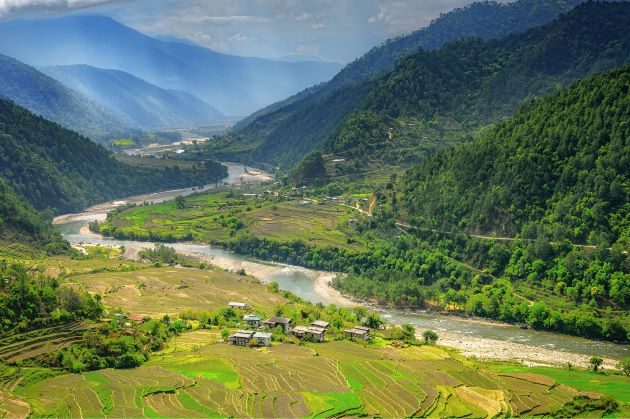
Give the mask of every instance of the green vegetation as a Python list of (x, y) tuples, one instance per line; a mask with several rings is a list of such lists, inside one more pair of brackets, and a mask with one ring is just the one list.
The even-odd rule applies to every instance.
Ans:
[(35, 115), (7, 101), (0, 101), (0, 175), (15, 192), (25, 197), (34, 208), (55, 214), (80, 210), (91, 204), (119, 197), (164, 189), (195, 186), (217, 181), (227, 176), (226, 168), (215, 162), (209, 161), (196, 165), (194, 169), (182, 170), (178, 167), (155, 170), (130, 167), (119, 162), (105, 149), (86, 138)]
[[(262, 162), (289, 168), (310, 152), (322, 149), (345, 158), (344, 153), (351, 155), (345, 170), (363, 169), (368, 162), (392, 164), (406, 156), (409, 163), (419, 163), (427, 152), (461, 139), (461, 130), (468, 133), (511, 114), (534, 97), (547, 94), (595, 72), (614, 68), (627, 62), (630, 39), (626, 31), (630, 14), (627, 3), (587, 2), (552, 23), (498, 40), (459, 39), (433, 50), (421, 50), (403, 58), (391, 70), (375, 77), (344, 84), (335, 90), (315, 93), (251, 122), (248, 126), (206, 146), (206, 154), (218, 158), (236, 158), (246, 162)], [(403, 132), (390, 141), (383, 128), (395, 128), (402, 124), (413, 124), (422, 132), (420, 138)], [(400, 145), (414, 151), (409, 155), (395, 151)], [(367, 130), (359, 121), (364, 119), (371, 120)], [(507, 24), (500, 20), (496, 25)]]

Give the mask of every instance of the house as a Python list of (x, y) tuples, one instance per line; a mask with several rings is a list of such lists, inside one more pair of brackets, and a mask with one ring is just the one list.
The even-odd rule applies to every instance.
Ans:
[(139, 315), (130, 315), (129, 314), (128, 319), (137, 323), (143, 323), (148, 320), (147, 319), (145, 316)]
[(228, 305), (230, 308), (244, 310), (251, 308), (251, 306), (247, 304), (239, 302), (229, 302)]
[(254, 335), (255, 334), (253, 331), (239, 330), (234, 334), (229, 337), (229, 340), (232, 345), (242, 346), (246, 346), (250, 341)]
[(315, 320), (317, 321), (313, 321), (310, 325), (313, 327), (319, 328), (327, 330), (329, 326), (329, 322), (324, 321), (320, 320)]
[(262, 324), (270, 328), (274, 328), (278, 326), (282, 326), (284, 331), (284, 333), (289, 333), (291, 331), (292, 321), (292, 320), (287, 318), (281, 317), (272, 317), (267, 320), (265, 320)]
[(261, 318), (258, 316), (254, 314), (248, 314), (243, 317), (243, 319), (248, 325), (249, 326), (253, 328), (257, 328), (260, 327), (261, 322)]
[(253, 339), (255, 339), (258, 346), (271, 346), (271, 341), (272, 333), (264, 332), (257, 332), (253, 334)]
[(304, 326), (296, 326), (292, 331), (293, 335), (300, 339), (307, 338), (317, 342), (322, 342), (325, 338), (326, 329), (312, 326), (308, 327)]
[(360, 339), (365, 340), (369, 340), (369, 333), (370, 329), (366, 327), (360, 326), (356, 326), (352, 329), (349, 329), (344, 331), (344, 336), (350, 339), (351, 340)]

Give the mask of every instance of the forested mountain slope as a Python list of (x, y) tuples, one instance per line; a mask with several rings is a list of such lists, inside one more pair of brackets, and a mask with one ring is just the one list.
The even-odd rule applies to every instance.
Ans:
[(32, 67), (18, 61), (10, 57), (0, 54), (0, 98), (9, 99), (35, 113), (60, 124), (65, 127), (95, 138), (110, 132), (124, 129), (126, 125), (109, 112), (84, 96)]
[[(343, 122), (338, 132), (329, 139), (325, 148), (328, 153), (336, 153), (363, 162), (371, 160), (389, 162), (407, 158), (409, 163), (420, 160), (424, 152), (422, 137), (433, 135), (439, 143), (448, 132), (431, 133), (436, 130), (448, 131), (450, 125), (466, 133), (510, 115), (531, 98), (547, 94), (578, 79), (586, 77), (595, 72), (614, 68), (630, 61), (630, 3), (598, 3), (590, 2), (579, 6), (553, 23), (496, 41), (464, 40), (453, 42), (438, 50), (430, 52), (421, 51), (401, 61), (395, 69), (373, 82), (355, 112)], [(408, 125), (416, 126), (409, 134)], [(414, 144), (419, 147), (414, 153)]]
[(341, 65), (324, 62), (297, 62), (293, 63), (224, 54), (196, 45), (179, 42), (168, 42), (150, 37), (107, 17), (99, 16), (72, 15), (43, 19), (14, 19), (0, 22), (0, 52), (35, 66), (87, 64), (94, 67), (121, 70), (163, 88), (185, 91), (198, 97), (227, 115), (240, 116), (248, 114), (315, 84), (329, 79), (339, 71)]
[[(519, 0), (505, 4), (493, 2), (478, 2), (464, 8), (455, 10), (441, 16), (425, 28), (406, 36), (400, 37), (374, 48), (365, 55), (348, 65), (330, 81), (314, 87), (259, 111), (237, 124), (239, 131), (228, 145), (247, 142), (250, 148), (258, 146), (263, 142), (263, 147), (273, 148), (270, 144), (280, 141), (295, 145), (299, 149), (284, 158), (293, 162), (305, 153), (300, 147), (304, 144), (322, 144), (338, 125), (356, 106), (365, 90), (358, 84), (386, 70), (391, 69), (399, 58), (420, 49), (433, 50), (453, 40), (468, 37), (478, 37), (484, 39), (500, 38), (510, 33), (522, 32), (530, 28), (550, 22), (560, 14), (570, 10), (583, 0)], [(255, 158), (268, 158), (271, 153), (262, 151)], [(240, 149), (235, 145), (231, 151)]]
[(200, 99), (188, 93), (181, 91), (163, 89), (122, 71), (101, 69), (85, 65), (74, 65), (70, 66), (51, 66), (40, 69), (45, 73), (69, 87), (81, 93), (91, 100), (105, 108), (128, 126), (134, 128), (153, 130), (201, 126), (221, 122), (225, 117), (218, 111)]
[(501, 123), (470, 143), (444, 152), (407, 172), (402, 187), (402, 207), (414, 225), (450, 231), (463, 231), (512, 236), (519, 232), (528, 237), (535, 237), (544, 230), (556, 242), (566, 238), (573, 242), (610, 245), (620, 241), (627, 249), (630, 245), (630, 110), (630, 65), (575, 83), (570, 88), (527, 106), (510, 119)]
[(63, 241), (60, 236), (49, 222), (45, 221), (41, 215), (27, 202), (10, 188), (4, 180), (0, 179), (0, 252), (6, 251), (5, 245), (10, 246), (20, 243), (36, 247), (37, 248), (47, 244), (50, 251), (65, 249), (67, 245)]
[(193, 171), (171, 169), (161, 170), (144, 170), (131, 167), (118, 162), (107, 150), (86, 138), (35, 115), (9, 101), (0, 100), (0, 176), (18, 193), (24, 197), (38, 210), (48, 209), (53, 213), (76, 211), (88, 205), (117, 197), (165, 189), (198, 185), (220, 179), (227, 175), (225, 167), (213, 162), (202, 163)]

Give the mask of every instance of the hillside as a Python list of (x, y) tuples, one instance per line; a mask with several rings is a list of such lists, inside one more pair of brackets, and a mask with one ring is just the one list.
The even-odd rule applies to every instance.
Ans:
[(0, 54), (0, 98), (9, 99), (33, 112), (59, 124), (67, 128), (75, 130), (85, 135), (97, 138), (109, 132), (120, 130), (126, 126), (109, 112), (84, 96), (37, 70), (12, 58)]
[(38, 210), (48, 210), (54, 213), (77, 211), (91, 204), (119, 197), (165, 189), (199, 185), (221, 179), (227, 175), (225, 167), (213, 162), (201, 164), (190, 170), (167, 169), (159, 170), (137, 169), (118, 162), (107, 150), (86, 138), (35, 115), (9, 101), (0, 100), (0, 176), (18, 193), (24, 197)]
[(75, 90), (107, 109), (129, 127), (152, 130), (208, 125), (219, 122), (225, 118), (221, 113), (193, 95), (180, 91), (162, 89), (123, 71), (100, 69), (85, 65), (45, 67), (41, 69), (44, 73)]
[(409, 218), (416, 225), (446, 230), (458, 230), (508, 236), (520, 233), (527, 237), (534, 237), (544, 231), (555, 240), (568, 239), (575, 242), (597, 244), (601, 243), (630, 245), (630, 128), (627, 123), (630, 112), (630, 65), (577, 83), (566, 90), (532, 104), (470, 143), (443, 153), (406, 173), (401, 189), (404, 197), (402, 204)]
[[(315, 144), (317, 148), (333, 133), (340, 122), (355, 109), (366, 89), (362, 82), (394, 67), (398, 59), (421, 49), (434, 50), (453, 40), (469, 37), (476, 37), (484, 39), (500, 38), (512, 33), (522, 32), (554, 20), (559, 14), (570, 10), (583, 0), (520, 0), (504, 4), (493, 2), (478, 2), (461, 9), (454, 10), (441, 16), (425, 28), (408, 35), (394, 39), (374, 48), (362, 57), (349, 64), (329, 82), (321, 84), (259, 111), (237, 124), (239, 131), (233, 143), (247, 141), (250, 149), (260, 146), (262, 150), (254, 157), (266, 159), (272, 154), (273, 144), (282, 140), (289, 144)], [(306, 153), (303, 149), (282, 158), (292, 162)], [(316, 148), (306, 145), (305, 150)]]
[(0, 254), (11, 252), (11, 248), (15, 248), (18, 243), (31, 248), (40, 248), (47, 244), (49, 251), (54, 252), (58, 250), (65, 249), (67, 245), (62, 239), (58, 232), (47, 222), (43, 218), (37, 211), (21, 197), (16, 194), (7, 184), (4, 180), (0, 179)]
[[(378, 78), (342, 88), (298, 112), (299, 118), (288, 117), (270, 132), (254, 136), (257, 128), (266, 126), (263, 121), (256, 121), (244, 130), (233, 135), (235, 142), (255, 138), (255, 148), (243, 157), (286, 167), (295, 163), (299, 157), (314, 149), (322, 148), (328, 153), (352, 158), (339, 171), (352, 171), (374, 160), (375, 164), (404, 162), (410, 164), (419, 162), (428, 149), (437, 148), (454, 141), (452, 133), (466, 133), (510, 115), (521, 105), (536, 96), (546, 94), (595, 72), (614, 68), (629, 61), (630, 37), (627, 28), (630, 24), (630, 3), (596, 3), (588, 2), (548, 25), (498, 40), (485, 41), (473, 39), (455, 41), (433, 51), (421, 51), (400, 61), (395, 68)], [(224, 145), (228, 150), (232, 144), (228, 138)]]
[(34, 66), (85, 64), (100, 68), (121, 70), (163, 88), (179, 90), (192, 94), (229, 116), (246, 115), (317, 83), (330, 79), (340, 68), (339, 64), (319, 62), (302, 62), (292, 63), (222, 54), (193, 44), (164, 41), (149, 37), (110, 18), (98, 16), (73, 15), (39, 20), (15, 19), (0, 23), (0, 51)]

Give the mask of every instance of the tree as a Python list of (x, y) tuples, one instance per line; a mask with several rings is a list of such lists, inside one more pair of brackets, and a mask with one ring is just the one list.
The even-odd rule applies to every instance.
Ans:
[(222, 337), (224, 341), (228, 339), (229, 337), (229, 333), (228, 329), (222, 329), (221, 334)]
[(436, 332), (435, 332), (431, 330), (427, 330), (422, 334), (424, 341), (425, 344), (435, 344), (439, 338), (439, 337)]
[(180, 195), (178, 195), (175, 199), (175, 204), (177, 209), (184, 209), (186, 201), (184, 197)]
[(365, 325), (370, 328), (375, 329), (379, 328), (382, 324), (383, 323), (380, 317), (377, 313), (369, 313), (365, 321)]
[(408, 324), (406, 324), (402, 326), (402, 339), (405, 341), (410, 341), (415, 339), (415, 329), (412, 325)]
[(627, 375), (625, 376), (630, 376), (630, 358), (626, 358), (622, 360), (616, 365), (617, 370), (622, 374)]
[(598, 372), (599, 368), (601, 367), (603, 363), (603, 359), (600, 357), (594, 356), (593, 358), (592, 356), (589, 362), (589, 363), (593, 372)]

